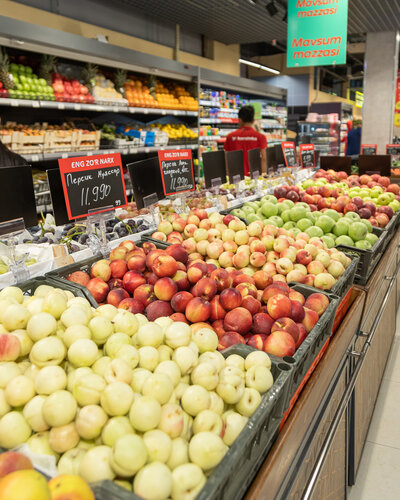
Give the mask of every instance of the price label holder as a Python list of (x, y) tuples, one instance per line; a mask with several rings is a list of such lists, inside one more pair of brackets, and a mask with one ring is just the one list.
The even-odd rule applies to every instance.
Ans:
[(243, 153), (242, 150), (226, 152), (226, 162), (228, 175), (230, 183), (235, 184), (235, 177), (239, 176), (240, 180), (244, 180), (244, 172)]
[(159, 208), (155, 206), (158, 202), (158, 197), (157, 193), (153, 193), (149, 195), (144, 197), (143, 198), (143, 204), (144, 208), (149, 208), (151, 216), (153, 220), (154, 225), (157, 226), (159, 222), (160, 217), (159, 214), (160, 213)]
[[(105, 258), (109, 253), (109, 249), (106, 234), (106, 221), (115, 217), (115, 211), (113, 210), (113, 206), (106, 206), (101, 208), (101, 212), (99, 214), (98, 209), (90, 210), (87, 217), (86, 226), (87, 232), (89, 236), (88, 241), (88, 246), (94, 255), (101, 253)], [(99, 231), (97, 231), (96, 224), (99, 224)]]
[(300, 144), (299, 148), (300, 150), (300, 160), (301, 168), (314, 168), (315, 166), (315, 148), (314, 144)]
[(376, 155), (377, 153), (377, 144), (362, 144), (361, 147), (361, 155)]
[(222, 185), (222, 181), (221, 177), (215, 177), (217, 178), (212, 178), (210, 184), (212, 192), (213, 193), (207, 192), (206, 197), (208, 194), (208, 199), (209, 197), (217, 209), (219, 211), (223, 209), (223, 207), (219, 194), (219, 190), (218, 188)]
[(16, 239), (18, 235), (22, 234), (25, 229), (24, 218), (20, 218), (0, 223), (0, 239), (5, 241), (10, 251), (10, 257), (11, 263), (9, 268), (13, 275), (15, 284), (25, 281), (29, 279), (29, 272), (25, 264), (25, 254), (22, 258), (18, 258), (16, 254)]
[(104, 207), (111, 207), (110, 209), (127, 205), (127, 199), (120, 153), (114, 153), (114, 154), (86, 156), (63, 159), (58, 159), (65, 201), (69, 220), (86, 217), (91, 213), (104, 211)]
[(238, 202), (243, 202), (242, 188), (241, 181), (242, 180), (240, 175), (238, 174), (239, 175), (234, 175), (232, 179), (235, 187), (236, 195)]
[(248, 151), (249, 172), (250, 174), (251, 179), (255, 180), (259, 177), (262, 172), (261, 157), (261, 152), (260, 148), (255, 148)]
[(286, 168), (288, 168), (297, 167), (296, 154), (295, 146), (294, 142), (290, 141), (285, 141), (281, 143), (282, 151)]

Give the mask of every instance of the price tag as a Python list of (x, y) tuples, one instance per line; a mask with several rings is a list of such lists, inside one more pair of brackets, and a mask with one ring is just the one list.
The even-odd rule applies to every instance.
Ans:
[(14, 107), (19, 107), (19, 101), (15, 99), (11, 99), (10, 101), (10, 105)]
[(189, 149), (184, 149), (182, 150), (177, 150), (159, 151), (158, 155), (161, 174), (164, 193), (167, 196), (174, 194), (181, 193), (185, 191), (193, 191), (195, 187), (192, 157), (192, 151)]
[(301, 144), (300, 147), (300, 156), (301, 168), (314, 168), (315, 166), (315, 149), (314, 144)]
[(136, 154), (138, 153), (138, 149), (136, 148), (130, 148), (130, 154)]
[(144, 151), (145, 153), (149, 153), (150, 152), (150, 148), (145, 148)]
[(391, 156), (391, 166), (392, 172), (391, 170), (392, 175), (396, 176), (400, 175), (399, 171), (400, 167), (400, 144), (387, 144), (386, 147), (386, 154)]
[(32, 155), (31, 157), (31, 161), (34, 162), (38, 162), (39, 160), (39, 156), (37, 155)]
[(157, 193), (153, 193), (149, 195), (144, 197), (143, 198), (143, 206), (146, 208), (157, 203), (158, 201), (158, 197)]
[(222, 185), (222, 182), (221, 177), (219, 177), (211, 179), (211, 187), (218, 187)]
[(57, 104), (58, 109), (65, 109), (65, 104), (60, 102), (59, 101), (58, 106)]
[(149, 112), (150, 111), (146, 108), (144, 108), (143, 111), (144, 114), (148, 114)]
[(362, 144), (361, 147), (361, 155), (376, 155), (377, 153), (377, 144)]
[(74, 107), (75, 110), (81, 110), (81, 105), (79, 104), (75, 104)]
[(256, 180), (257, 180), (260, 175), (260, 172), (257, 170), (253, 171), (251, 173), (251, 179)]
[(32, 107), (35, 108), (39, 108), (40, 106), (40, 105), (39, 101), (32, 101)]
[(9, 267), (14, 277), (14, 282), (17, 284), (28, 279), (29, 279), (29, 272), (25, 264), (25, 256), (17, 257), (15, 246), (16, 242), (16, 237), (25, 230), (24, 218), (19, 218), (3, 222), (0, 225), (0, 235), (2, 238), (7, 240), (7, 244), (10, 254), (10, 263)]
[(233, 184), (237, 185), (239, 184), (241, 180), (241, 176), (239, 175), (235, 175), (232, 177), (233, 183)]
[(105, 211), (104, 207), (110, 207), (123, 206), (127, 204), (127, 200), (121, 160), (121, 156), (118, 152), (117, 154), (101, 155), (95, 155), (90, 158), (86, 156), (63, 159), (58, 160), (59, 164), (62, 183), (66, 206), (69, 219), (79, 218), (87, 216), (90, 211), (97, 213)]
[(288, 168), (291, 167), (296, 167), (297, 165), (296, 157), (295, 152), (295, 146), (294, 142), (287, 141), (281, 143), (282, 150), (286, 167)]
[(161, 110), (161, 114), (164, 115), (168, 114), (167, 113), (166, 110)]
[(62, 153), (62, 155), (61, 155), (63, 159), (68, 158), (68, 153)]
[(179, 113), (179, 112), (175, 110), (173, 114), (173, 115), (177, 116)]

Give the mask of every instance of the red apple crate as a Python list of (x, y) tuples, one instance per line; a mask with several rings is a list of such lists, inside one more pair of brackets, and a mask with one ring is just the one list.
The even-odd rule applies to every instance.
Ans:
[[(79, 284), (68, 281), (67, 277), (75, 271), (81, 271), (90, 273), (91, 266), (99, 260), (105, 258), (100, 254), (97, 255), (68, 265), (49, 272), (46, 276), (60, 283), (66, 283), (71, 287), (80, 291), (86, 299), (90, 302), (91, 306), (97, 308), (98, 304), (87, 288)], [(159, 249), (164, 249), (170, 245), (158, 240), (151, 240)], [(146, 240), (134, 243), (136, 245), (141, 247)]]
[(14, 285), (21, 289), (24, 295), (33, 295), (36, 289), (41, 285), (46, 285), (51, 286), (55, 288), (60, 288), (72, 292), (76, 296), (80, 297), (87, 298), (84, 292), (78, 288), (73, 285), (75, 285), (66, 280), (62, 282), (49, 276), (39, 277), (32, 278), (20, 283)]
[[(279, 426), (288, 403), (288, 392), (291, 369), (290, 365), (275, 356), (271, 356), (271, 369), (274, 379), (274, 383), (271, 389), (263, 396), (260, 404), (256, 411), (249, 419), (244, 428), (228, 451), (223, 459), (208, 478), (206, 483), (196, 497), (196, 500), (233, 500), (243, 498), (255, 476), (264, 461), (278, 434)], [(90, 484), (98, 500), (142, 500), (138, 496), (125, 490), (108, 479), (102, 482)], [(225, 358), (234, 353), (244, 357), (256, 349), (246, 345), (238, 344), (221, 351)]]
[(380, 233), (374, 226), (373, 233), (377, 235), (378, 239), (373, 247), (369, 250), (361, 249), (352, 246), (344, 245), (340, 245), (335, 248), (349, 255), (358, 256), (359, 260), (354, 281), (356, 284), (365, 285), (376, 266), (388, 244), (391, 238), (386, 231)]
[(330, 292), (320, 290), (301, 284), (290, 284), (291, 289), (299, 292), (306, 298), (312, 294), (317, 293), (321, 293), (327, 296), (330, 302), (328, 307), (319, 319), (317, 323), (304, 340), (292, 357), (287, 356), (283, 357), (284, 361), (291, 364), (292, 368), (289, 392), (292, 406), (294, 405), (293, 397), (297, 392), (297, 397), (301, 391), (298, 391), (299, 386), (303, 387), (311, 375), (321, 357), (320, 353), (332, 335), (333, 325), (340, 300), (338, 297)]

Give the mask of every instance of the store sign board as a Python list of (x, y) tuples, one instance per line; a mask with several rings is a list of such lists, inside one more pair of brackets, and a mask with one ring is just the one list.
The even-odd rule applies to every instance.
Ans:
[(195, 190), (195, 185), (192, 158), (192, 152), (189, 148), (185, 150), (166, 150), (158, 152), (159, 163), (163, 187), (164, 193), (167, 196)]
[[(58, 160), (66, 206), (69, 220), (88, 216), (89, 211), (93, 214), (111, 210), (117, 207), (125, 206), (128, 203), (126, 195), (121, 158), (119, 153), (112, 154), (76, 157)], [(101, 209), (104, 207), (111, 207), (106, 210)]]
[(301, 144), (299, 148), (300, 150), (300, 157), (301, 167), (304, 168), (314, 168), (315, 166), (315, 148), (314, 144)]
[(346, 60), (347, 30), (348, 6), (348, 0), (288, 0), (288, 32), (287, 55), (287, 67), (296, 67), (345, 64)]
[(377, 153), (377, 144), (362, 144), (361, 147), (361, 155), (376, 155)]
[(290, 141), (286, 141), (281, 143), (282, 150), (286, 167), (288, 168), (293, 167), (297, 167), (296, 154), (295, 147), (295, 143)]

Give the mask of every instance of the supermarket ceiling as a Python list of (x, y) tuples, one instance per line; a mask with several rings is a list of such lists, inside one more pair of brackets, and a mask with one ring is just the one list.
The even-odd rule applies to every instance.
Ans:
[[(258, 42), (269, 42), (273, 40), (285, 41), (286, 37), (287, 24), (283, 20), (286, 10), (287, 0), (233, 0), (117, 0), (159, 21), (174, 24), (179, 23), (185, 30), (201, 34), (226, 44)], [(349, 16), (348, 29), (349, 33), (364, 33), (372, 31), (378, 31), (397, 30), (400, 25), (400, 2), (396, 0), (349, 0)], [(276, 12), (272, 17), (265, 6), (272, 3), (275, 7)]]

